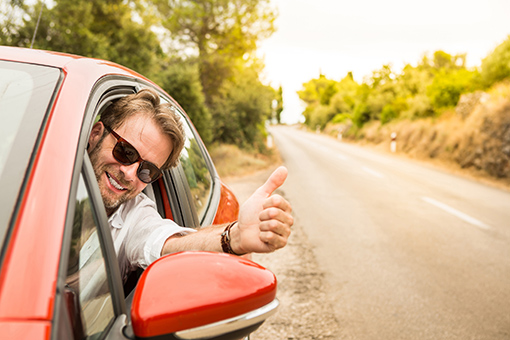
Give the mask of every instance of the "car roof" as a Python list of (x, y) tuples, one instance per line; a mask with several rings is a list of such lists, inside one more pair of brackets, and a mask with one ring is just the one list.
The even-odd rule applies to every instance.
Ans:
[[(91, 65), (94, 65), (94, 69), (100, 70), (103, 74), (119, 74), (141, 78), (148, 81), (145, 77), (125, 67), (115, 63), (104, 60), (57, 52), (15, 47), (0, 46), (0, 59), (49, 66), (60, 68), (64, 70), (73, 68), (74, 72), (83, 71), (84, 76), (90, 73)], [(97, 74), (93, 74), (92, 77), (97, 78)]]

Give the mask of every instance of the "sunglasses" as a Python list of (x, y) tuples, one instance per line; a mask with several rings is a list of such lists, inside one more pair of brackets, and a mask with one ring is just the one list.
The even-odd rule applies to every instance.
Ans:
[(143, 183), (149, 184), (157, 180), (162, 174), (161, 170), (154, 164), (150, 162), (143, 160), (140, 156), (137, 150), (133, 146), (114, 131), (108, 126), (104, 125), (105, 129), (117, 139), (117, 142), (112, 151), (114, 158), (120, 163), (124, 165), (130, 165), (135, 163), (140, 162), (139, 166), (137, 170), (137, 176)]

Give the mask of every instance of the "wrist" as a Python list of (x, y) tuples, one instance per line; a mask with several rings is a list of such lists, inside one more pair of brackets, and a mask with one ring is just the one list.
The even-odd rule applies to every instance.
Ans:
[(221, 245), (223, 252), (235, 255), (243, 255), (245, 252), (240, 249), (239, 244), (240, 235), (239, 234), (238, 222), (236, 221), (227, 225), (225, 229), (221, 235)]

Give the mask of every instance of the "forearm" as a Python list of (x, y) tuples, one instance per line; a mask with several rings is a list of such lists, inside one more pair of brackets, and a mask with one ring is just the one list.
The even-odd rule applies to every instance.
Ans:
[[(210, 226), (200, 229), (195, 233), (184, 235), (174, 235), (166, 240), (162, 250), (161, 255), (165, 255), (182, 251), (200, 251), (223, 252), (222, 241), (222, 234), (225, 230), (228, 224)], [(237, 254), (245, 253), (239, 246), (240, 238), (238, 224), (237, 222), (230, 228), (229, 236), (231, 249)]]
[(161, 254), (162, 255), (184, 251), (203, 251), (222, 252), (221, 241), (221, 235), (226, 225), (217, 225), (200, 229), (195, 233), (184, 235), (175, 235), (167, 239), (164, 244)]

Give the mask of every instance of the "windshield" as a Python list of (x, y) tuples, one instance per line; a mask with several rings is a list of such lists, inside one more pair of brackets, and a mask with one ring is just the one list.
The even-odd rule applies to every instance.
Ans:
[(0, 61), (0, 186), (2, 190), (0, 197), (0, 244), (3, 244), (10, 220), (17, 204), (18, 196), (37, 141), (40, 129), (61, 75), (60, 69), (14, 62)]

